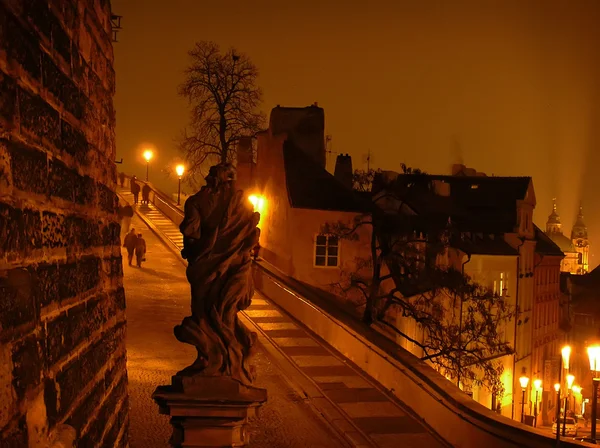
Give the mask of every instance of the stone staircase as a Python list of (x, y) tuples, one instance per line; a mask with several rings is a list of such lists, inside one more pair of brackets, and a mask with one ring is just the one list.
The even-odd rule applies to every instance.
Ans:
[(136, 207), (133, 204), (134, 197), (128, 188), (117, 187), (117, 194), (125, 201), (133, 206), (135, 211), (140, 214), (144, 218), (160, 232), (180, 251), (183, 247), (183, 237), (178, 226), (151, 203), (147, 205), (138, 203)]

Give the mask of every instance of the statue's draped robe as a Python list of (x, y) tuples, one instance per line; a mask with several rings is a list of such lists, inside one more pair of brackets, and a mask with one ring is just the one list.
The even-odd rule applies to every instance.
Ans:
[(251, 273), (251, 249), (258, 243), (258, 228), (259, 214), (254, 212), (242, 191), (236, 191), (232, 182), (211, 188), (207, 186), (185, 202), (185, 217), (180, 226), (184, 239), (184, 256), (188, 259), (187, 278), (191, 285), (192, 301), (192, 316), (185, 318), (180, 326), (174, 327), (177, 340), (197, 346), (198, 359), (183, 372), (214, 376), (227, 375), (249, 386), (253, 379), (247, 360), (255, 335), (242, 326), (237, 317), (237, 312), (249, 307), (254, 290)]

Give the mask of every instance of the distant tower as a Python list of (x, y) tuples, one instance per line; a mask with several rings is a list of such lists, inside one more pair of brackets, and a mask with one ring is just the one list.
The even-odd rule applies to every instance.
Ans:
[(583, 215), (582, 207), (580, 204), (578, 216), (571, 233), (571, 239), (578, 254), (578, 274), (584, 274), (589, 272), (589, 245), (587, 228), (583, 220), (584, 216)]
[(561, 230), (561, 226), (560, 217), (557, 212), (557, 207), (556, 198), (553, 198), (553, 208), (552, 212), (549, 216), (546, 225), (546, 233), (549, 234), (558, 233), (558, 234), (562, 233)]

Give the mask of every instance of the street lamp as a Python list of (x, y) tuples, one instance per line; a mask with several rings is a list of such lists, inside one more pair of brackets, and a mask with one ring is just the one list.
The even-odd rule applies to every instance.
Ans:
[(525, 401), (526, 395), (525, 397), (527, 387), (529, 382), (529, 378), (526, 376), (521, 376), (519, 379), (520, 384), (522, 388), (522, 398), (521, 419), (521, 423), (525, 422), (524, 421), (524, 415)]
[[(561, 361), (559, 362), (558, 383), (559, 385), (562, 384), (562, 369), (569, 369), (569, 363), (571, 351), (571, 347), (567, 345), (561, 349)], [(559, 392), (557, 399), (556, 413), (557, 429), (557, 443), (560, 439), (560, 410), (561, 406), (560, 401), (560, 394)], [(563, 427), (565, 424), (563, 419), (563, 421)]]
[(143, 156), (147, 163), (146, 182), (148, 182), (149, 178), (148, 179), (149, 169), (149, 163), (150, 161), (153, 157), (153, 151), (149, 149), (148, 149), (144, 151)]
[(590, 346), (587, 350), (590, 363), (590, 369), (592, 374), (593, 380), (592, 410), (592, 417), (591, 438), (595, 443), (596, 437), (596, 426), (597, 410), (598, 390), (598, 386), (600, 379), (598, 376), (598, 372), (600, 369), (600, 346), (596, 345), (594, 346)]
[(557, 447), (560, 443), (560, 400), (561, 402), (560, 395), (560, 390), (561, 386), (559, 382), (554, 385), (554, 388), (557, 394), (556, 401), (556, 421), (557, 429), (556, 433)]
[(182, 164), (176, 166), (176, 172), (178, 176), (179, 181), (178, 184), (178, 194), (177, 205), (180, 205), (181, 182), (181, 179), (185, 169), (184, 165), (180, 165)]
[[(564, 417), (566, 420), (568, 408), (568, 404), (571, 390), (574, 382), (575, 377), (570, 374), (566, 376), (567, 386), (567, 394), (565, 395), (564, 408)], [(563, 424), (562, 435), (565, 436), (566, 434), (566, 421), (564, 421)]]
[(578, 395), (580, 395), (582, 391), (582, 389), (580, 386), (576, 385), (575, 384), (572, 388), (573, 396), (573, 408), (576, 414), (579, 414), (581, 410), (580, 408), (579, 411), (578, 413), (576, 409), (577, 408), (578, 404), (577, 394)]
[(538, 394), (541, 389), (542, 381), (541, 379), (537, 379), (533, 381), (533, 383), (535, 390), (535, 394), (534, 415), (534, 427), (537, 427), (538, 404)]

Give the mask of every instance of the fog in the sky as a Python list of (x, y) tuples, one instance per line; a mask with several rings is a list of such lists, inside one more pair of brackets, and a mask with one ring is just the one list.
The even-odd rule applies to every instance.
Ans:
[(355, 169), (363, 167), (364, 154), (371, 150), (375, 167), (397, 170), (401, 162), (434, 173), (448, 173), (451, 164), (460, 160), (490, 175), (532, 175), (537, 199), (535, 222), (543, 228), (556, 196), (565, 234), (569, 234), (581, 200), (591, 237), (591, 266), (596, 266), (594, 252), (600, 257), (600, 212), (595, 204), (600, 181), (598, 146), (600, 142), (600, 1), (592, 0), (412, 0), (364, 1), (340, 0), (269, 1), (253, 0), (112, 0), (113, 13), (123, 15), (123, 29), (115, 46), (117, 81), (117, 149), (125, 171), (145, 175), (139, 145), (148, 141), (157, 147), (158, 157), (151, 165), (151, 179), (165, 189), (176, 190), (176, 181), (157, 172), (178, 155), (174, 141), (188, 119), (187, 103), (177, 96), (177, 86), (182, 80), (188, 51), (197, 40), (212, 40), (225, 47), (233, 46), (249, 55), (260, 70), (265, 113), (275, 106), (306, 106), (316, 102), (326, 111), (326, 132), (332, 136), (332, 151), (352, 154)]

